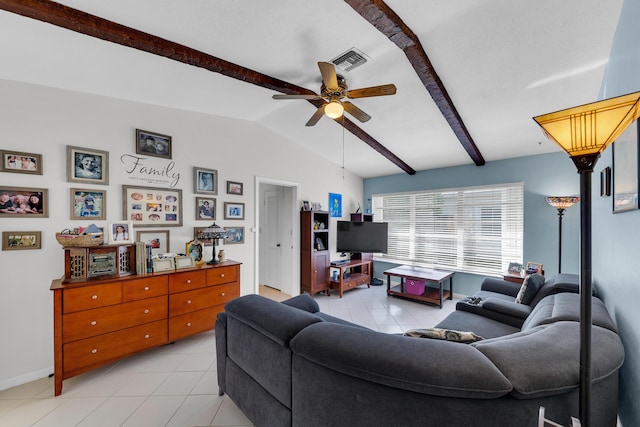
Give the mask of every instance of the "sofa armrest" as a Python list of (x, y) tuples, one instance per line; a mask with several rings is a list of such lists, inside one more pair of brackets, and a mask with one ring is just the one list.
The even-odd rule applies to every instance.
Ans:
[(343, 376), (345, 381), (365, 381), (424, 394), (451, 397), (495, 398), (509, 393), (512, 388), (510, 383), (488, 359), (473, 347), (466, 344), (426, 338), (413, 338), (400, 335), (387, 334), (345, 325), (324, 322), (309, 326), (303, 330), (289, 343), (294, 355), (294, 375), (308, 363), (337, 372)]
[[(253, 329), (284, 347), (288, 346), (289, 342), (299, 331), (312, 324), (324, 321), (319, 317), (306, 311), (280, 303), (258, 295), (252, 294), (231, 300), (225, 307), (225, 311), (228, 317), (237, 321)], [(233, 325), (229, 321), (229, 326)]]
[(297, 296), (288, 299), (281, 302), (283, 304), (303, 310), (312, 313), (316, 313), (320, 311), (318, 303), (307, 293), (304, 293)]
[(523, 320), (526, 319), (533, 309), (525, 304), (519, 304), (515, 302), (506, 301), (499, 298), (493, 298), (489, 297), (481, 303), (484, 309), (500, 313)]
[(494, 278), (485, 278), (481, 285), (481, 290), (493, 292), (511, 296), (515, 299), (521, 287), (517, 285), (517, 284), (500, 279)]

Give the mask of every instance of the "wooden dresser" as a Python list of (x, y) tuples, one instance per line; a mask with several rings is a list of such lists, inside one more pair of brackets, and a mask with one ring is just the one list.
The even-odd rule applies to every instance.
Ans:
[(224, 304), (240, 295), (240, 263), (228, 260), (224, 263), (168, 272), (91, 280), (64, 284), (61, 279), (53, 281), (50, 289), (54, 292), (54, 361), (55, 395), (61, 395), (63, 380), (113, 362), (132, 354), (215, 328), (216, 315), (224, 310)]

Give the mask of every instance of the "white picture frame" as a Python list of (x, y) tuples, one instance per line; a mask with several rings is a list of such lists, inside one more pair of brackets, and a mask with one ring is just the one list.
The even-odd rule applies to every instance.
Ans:
[(108, 228), (108, 240), (109, 244), (126, 244), (135, 242), (135, 236), (133, 228), (133, 221), (117, 221), (115, 222), (110, 222)]

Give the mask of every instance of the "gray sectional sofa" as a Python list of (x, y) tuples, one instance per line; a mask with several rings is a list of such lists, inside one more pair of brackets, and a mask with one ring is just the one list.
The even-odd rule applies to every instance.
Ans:
[[(229, 302), (215, 323), (219, 389), (230, 397), (256, 426), (332, 426), (537, 426), (539, 407), (545, 406), (547, 418), (568, 424), (571, 416), (578, 415), (579, 353), (579, 299), (576, 276), (564, 275), (549, 279), (528, 306), (514, 305), (518, 287), (496, 279), (486, 279), (477, 295), (483, 299), (478, 305), (460, 301), (456, 310), (436, 326), (440, 328), (474, 332), (485, 339), (470, 344), (381, 333), (336, 318), (321, 312), (313, 298), (305, 294), (280, 303), (255, 295), (247, 295)], [(602, 301), (593, 298), (593, 317), (592, 426), (616, 426), (618, 384), (618, 371), (624, 359), (624, 351), (614, 325)]]

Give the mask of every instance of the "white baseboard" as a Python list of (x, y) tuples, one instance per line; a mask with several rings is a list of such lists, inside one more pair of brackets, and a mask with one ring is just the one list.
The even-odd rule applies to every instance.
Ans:
[(44, 369), (8, 379), (0, 382), (0, 391), (8, 389), (17, 386), (49, 376), (53, 371), (53, 367), (49, 367)]

